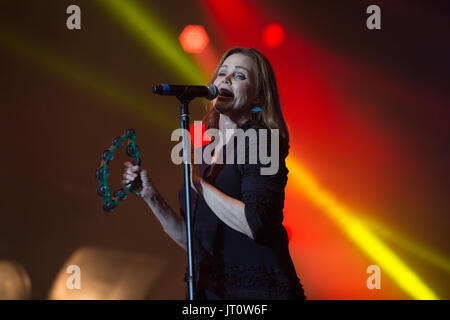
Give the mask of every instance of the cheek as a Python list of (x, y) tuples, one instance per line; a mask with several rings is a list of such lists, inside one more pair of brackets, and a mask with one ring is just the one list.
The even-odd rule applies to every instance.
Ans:
[(237, 102), (242, 103), (246, 103), (249, 97), (251, 92), (249, 92), (249, 86), (247, 85), (241, 85), (235, 88), (235, 95)]
[(244, 95), (240, 95), (235, 97), (235, 99), (233, 103), (233, 109), (244, 109), (249, 103), (247, 99), (247, 97), (245, 93)]

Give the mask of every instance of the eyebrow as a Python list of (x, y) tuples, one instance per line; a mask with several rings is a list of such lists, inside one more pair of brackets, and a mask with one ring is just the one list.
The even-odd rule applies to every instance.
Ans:
[[(250, 73), (250, 72), (251, 71), (246, 68), (242, 66), (237, 66), (234, 68), (238, 68), (243, 69)], [(219, 69), (223, 68), (223, 67), (227, 68), (229, 66), (225, 65), (222, 65)]]

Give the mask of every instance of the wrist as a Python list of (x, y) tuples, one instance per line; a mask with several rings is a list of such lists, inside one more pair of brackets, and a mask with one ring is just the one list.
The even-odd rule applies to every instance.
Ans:
[(149, 205), (156, 202), (158, 197), (158, 194), (155, 189), (153, 192), (146, 192), (145, 194), (141, 194), (141, 196), (148, 205), (149, 203)]

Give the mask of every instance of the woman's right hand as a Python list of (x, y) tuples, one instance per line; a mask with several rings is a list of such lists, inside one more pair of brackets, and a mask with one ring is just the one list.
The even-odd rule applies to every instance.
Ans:
[(133, 186), (133, 189), (139, 191), (141, 198), (147, 199), (155, 193), (155, 189), (150, 179), (147, 174), (147, 171), (136, 165), (136, 166), (132, 165), (129, 161), (124, 163), (125, 167), (122, 183), (126, 185), (132, 182)]

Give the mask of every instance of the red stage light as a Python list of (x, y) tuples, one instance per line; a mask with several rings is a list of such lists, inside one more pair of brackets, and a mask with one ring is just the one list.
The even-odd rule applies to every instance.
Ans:
[(265, 29), (263, 33), (263, 40), (265, 44), (269, 47), (275, 48), (276, 47), (280, 45), (284, 39), (284, 30), (282, 26), (276, 23), (270, 23)]
[[(211, 140), (211, 138), (206, 132), (204, 124), (196, 121), (190, 125), (190, 130), (191, 142), (194, 147), (194, 148), (198, 148), (209, 143)], [(201, 136), (200, 138), (196, 136), (197, 134)]]
[(184, 28), (179, 37), (179, 40), (183, 48), (186, 52), (193, 53), (201, 53), (205, 48), (209, 42), (209, 38), (203, 26), (197, 25), (189, 25)]

